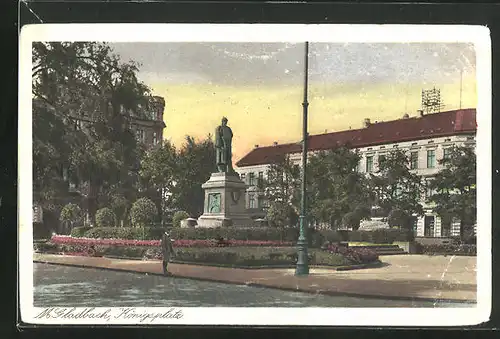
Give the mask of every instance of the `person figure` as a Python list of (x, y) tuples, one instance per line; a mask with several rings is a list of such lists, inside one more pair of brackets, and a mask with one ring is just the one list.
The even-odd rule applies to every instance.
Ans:
[(173, 255), (173, 247), (171, 242), (170, 235), (168, 232), (164, 232), (162, 236), (161, 242), (162, 252), (162, 261), (163, 273), (166, 277), (167, 276), (171, 274), (168, 272), (168, 264), (172, 255)]
[(219, 172), (226, 173), (230, 173), (234, 172), (232, 165), (232, 142), (233, 134), (231, 128), (227, 125), (228, 119), (223, 116), (221, 125), (216, 128), (215, 135), (216, 159), (216, 164)]

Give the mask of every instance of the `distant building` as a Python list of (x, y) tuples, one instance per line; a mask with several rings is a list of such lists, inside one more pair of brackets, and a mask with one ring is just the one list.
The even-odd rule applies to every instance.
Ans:
[[(401, 149), (407, 151), (411, 162), (409, 167), (428, 181), (441, 170), (438, 160), (446, 156), (446, 152), (451, 146), (470, 145), (475, 147), (476, 129), (476, 109), (461, 109), (424, 115), (421, 111), (418, 117), (409, 117), (406, 113), (401, 119), (384, 122), (372, 122), (368, 119), (364, 119), (362, 128), (310, 136), (308, 140), (309, 155), (318, 151), (331, 149), (341, 146), (347, 146), (360, 152), (361, 160), (358, 167), (359, 172), (364, 173), (374, 172), (378, 166), (378, 161), (393, 149)], [(278, 161), (288, 154), (295, 164), (301, 165), (302, 151), (302, 143), (293, 143), (281, 144), (274, 143), (274, 146), (256, 147), (236, 163), (236, 170), (248, 186), (246, 195), (247, 207), (253, 211), (255, 216), (263, 216), (267, 204), (263, 192), (258, 187), (259, 178), (265, 177), (271, 163)], [(414, 227), (418, 236), (441, 237), (459, 235), (459, 221), (451, 224), (443, 224), (438, 216), (432, 210), (432, 206), (427, 205), (425, 195), (421, 200), (425, 210), (425, 216), (418, 218), (414, 216)], [(432, 193), (427, 191), (426, 196)]]

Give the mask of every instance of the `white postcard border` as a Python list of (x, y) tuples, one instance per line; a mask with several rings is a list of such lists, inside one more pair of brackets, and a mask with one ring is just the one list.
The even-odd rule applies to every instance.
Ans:
[[(182, 42), (195, 41), (256, 42), (368, 42), (394, 42), (398, 43), (421, 42), (466, 42), (475, 44), (476, 56), (477, 94), (477, 163), (482, 168), (477, 177), (478, 200), (477, 265), (477, 306), (468, 308), (424, 308), (282, 308), (174, 308), (183, 313), (180, 319), (157, 316), (150, 324), (212, 325), (288, 325), (421, 326), (461, 326), (478, 324), (488, 320), (491, 312), (491, 111), (491, 45), (489, 28), (481, 26), (442, 25), (329, 25), (195, 24), (39, 24), (25, 26), (21, 29), (19, 56), (19, 146), (18, 172), (19, 297), (21, 318), (24, 323), (43, 324), (146, 324), (150, 317), (145, 320), (115, 317), (123, 311), (118, 308), (110, 308), (110, 318), (96, 318), (89, 315), (105, 312), (108, 308), (76, 309), (71, 313), (87, 312), (88, 318), (35, 318), (45, 309), (33, 307), (33, 262), (32, 207), (33, 195), (32, 160), (31, 47), (32, 41)], [(156, 314), (168, 312), (171, 308), (133, 308), (136, 314)]]

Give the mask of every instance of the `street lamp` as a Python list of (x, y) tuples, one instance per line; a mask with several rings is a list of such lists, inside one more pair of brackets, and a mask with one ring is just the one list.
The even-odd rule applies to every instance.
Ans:
[(303, 106), (303, 133), (302, 166), (302, 178), (301, 201), (301, 213), (299, 218), (300, 224), (299, 238), (297, 243), (298, 251), (298, 257), (295, 274), (297, 276), (304, 276), (309, 274), (308, 256), (307, 247), (306, 229), (307, 225), (306, 208), (306, 176), (307, 154), (307, 142), (308, 134), (307, 129), (308, 107), (308, 101), (307, 97), (308, 91), (308, 63), (309, 45), (307, 41), (305, 44), (305, 52), (304, 59), (305, 57), (304, 74), (304, 100), (302, 104)]

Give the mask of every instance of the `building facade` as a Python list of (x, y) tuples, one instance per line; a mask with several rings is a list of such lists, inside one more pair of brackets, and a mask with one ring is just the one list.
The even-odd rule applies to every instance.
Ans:
[[(342, 146), (347, 146), (359, 152), (361, 158), (358, 168), (359, 172), (368, 174), (377, 170), (379, 161), (389, 152), (394, 149), (404, 150), (408, 154), (410, 161), (410, 169), (422, 177), (426, 181), (431, 180), (442, 168), (439, 162), (447, 153), (452, 146), (460, 146), (467, 145), (475, 147), (476, 139), (476, 109), (462, 109), (457, 110), (428, 114), (419, 113), (417, 117), (410, 117), (406, 114), (400, 119), (384, 122), (372, 122), (368, 119), (364, 119), (362, 128), (309, 136), (309, 154)], [(302, 147), (300, 143), (292, 143), (279, 145), (275, 143), (273, 146), (256, 147), (236, 163), (236, 170), (247, 184), (247, 206), (255, 215), (260, 217), (265, 215), (266, 202), (262, 191), (259, 187), (259, 178), (265, 178), (271, 163), (280, 160), (287, 154), (296, 165), (301, 165)], [(434, 213), (432, 207), (425, 200), (432, 192), (427, 191), (422, 198), (422, 204), (426, 214), (422, 217), (414, 217), (414, 228), (417, 236), (438, 237), (456, 236), (460, 234), (460, 225), (458, 221), (448, 224), (442, 223), (440, 218)]]

